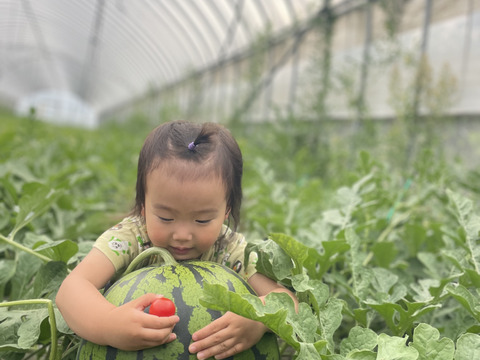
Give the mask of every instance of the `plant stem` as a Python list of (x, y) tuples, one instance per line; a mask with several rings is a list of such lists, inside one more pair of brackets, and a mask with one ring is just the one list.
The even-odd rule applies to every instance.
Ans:
[(80, 345), (80, 343), (78, 343), (73, 346), (69, 348), (63, 353), (62, 358), (63, 360), (63, 358), (67, 358), (67, 356), (73, 352), (76, 352)]
[(121, 276), (124, 276), (133, 271), (137, 269), (139, 265), (141, 265), (143, 261), (149, 257), (153, 256), (160, 257), (161, 261), (157, 261), (158, 263), (162, 263), (166, 265), (174, 265), (178, 264), (169, 251), (163, 248), (156, 247), (152, 247), (144, 251), (137, 256), (130, 264), (125, 271)]
[(34, 256), (35, 256), (43, 261), (48, 262), (52, 260), (48, 257), (41, 254), (17, 242), (16, 242), (11, 238), (6, 237), (1, 234), (0, 235), (0, 239), (13, 246), (17, 248)]
[(51, 346), (49, 360), (56, 360), (57, 344), (57, 335), (56, 320), (52, 300), (48, 299), (29, 299), (27, 300), (20, 300), (0, 303), (0, 307), (7, 307), (19, 305), (38, 304), (46, 304), (48, 310), (50, 327), (51, 335)]

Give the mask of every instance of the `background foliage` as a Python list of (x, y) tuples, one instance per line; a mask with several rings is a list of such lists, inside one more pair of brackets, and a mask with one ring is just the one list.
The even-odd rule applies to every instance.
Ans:
[[(269, 324), (279, 336), (285, 347), (284, 358), (319, 359), (474, 359), (480, 352), (480, 302), (479, 297), (480, 277), (479, 212), (478, 208), (480, 172), (448, 159), (433, 127), (406, 121), (401, 117), (385, 126), (366, 121), (350, 135), (341, 135), (320, 114), (317, 122), (280, 118), (276, 123), (250, 124), (231, 123), (231, 129), (242, 147), (245, 162), (243, 215), (241, 229), (251, 241), (250, 249), (260, 253), (259, 269), (294, 289), (303, 303), (297, 315), (282, 296), (270, 296), (264, 309), (253, 299), (237, 297), (221, 288), (206, 288), (203, 301), (206, 305), (223, 309), (234, 303), (234, 310)], [(78, 341), (65, 324), (52, 301), (62, 280), (86, 253), (97, 236), (127, 213), (133, 204), (137, 156), (144, 138), (154, 125), (140, 116), (122, 124), (107, 124), (94, 131), (49, 125), (32, 119), (18, 119), (5, 112), (0, 114), (0, 285), (0, 349), (2, 359), (57, 358), (73, 359)], [(415, 147), (408, 139), (415, 133)], [(231, 299), (223, 304), (217, 299)]]

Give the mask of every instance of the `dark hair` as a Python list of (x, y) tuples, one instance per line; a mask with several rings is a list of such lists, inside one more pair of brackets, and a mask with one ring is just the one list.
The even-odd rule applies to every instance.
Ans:
[[(229, 219), (233, 219), (232, 229), (236, 230), (239, 222), (242, 197), (242, 188), (241, 184), (243, 171), (243, 164), (242, 155), (238, 144), (229, 131), (220, 124), (212, 123), (195, 123), (184, 121), (173, 121), (162, 124), (154, 129), (147, 137), (140, 152), (138, 163), (136, 189), (136, 199), (133, 214), (139, 216), (145, 204), (146, 182), (147, 175), (167, 161), (173, 161), (175, 167), (168, 166), (169, 173), (182, 179), (206, 177), (216, 173), (225, 185), (227, 206), (230, 210)], [(203, 166), (189, 166), (193, 163)]]

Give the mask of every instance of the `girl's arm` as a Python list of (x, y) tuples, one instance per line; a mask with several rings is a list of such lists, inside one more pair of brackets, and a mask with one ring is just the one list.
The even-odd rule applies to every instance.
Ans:
[(115, 273), (113, 265), (107, 257), (94, 247), (82, 261), (64, 280), (57, 294), (56, 303), (69, 327), (82, 338), (101, 345), (109, 345), (124, 350), (136, 350), (159, 345), (174, 340), (176, 335), (172, 333), (173, 326), (179, 321), (178, 316), (166, 317), (162, 318), (144, 313), (143, 310), (159, 295), (153, 294), (147, 294), (122, 306), (117, 307), (107, 301), (99, 291)]
[[(226, 358), (232, 356), (249, 348), (256, 344), (269, 329), (263, 323), (245, 318), (231, 312), (227, 312), (226, 314), (192, 335), (194, 342), (189, 348), (190, 353), (197, 353), (198, 359), (205, 359), (214, 356), (218, 359)], [(248, 282), (256, 292), (262, 300), (268, 294), (272, 292), (285, 292), (291, 296), (297, 308), (299, 302), (293, 293), (281, 285), (261, 274), (257, 273), (250, 277)]]

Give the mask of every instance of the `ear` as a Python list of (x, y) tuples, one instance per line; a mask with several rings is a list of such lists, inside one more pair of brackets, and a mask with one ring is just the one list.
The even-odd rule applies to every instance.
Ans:
[(230, 214), (231, 209), (229, 208), (227, 208), (225, 215), (225, 220), (227, 220)]
[(145, 217), (145, 208), (142, 204), (141, 215), (144, 219)]

